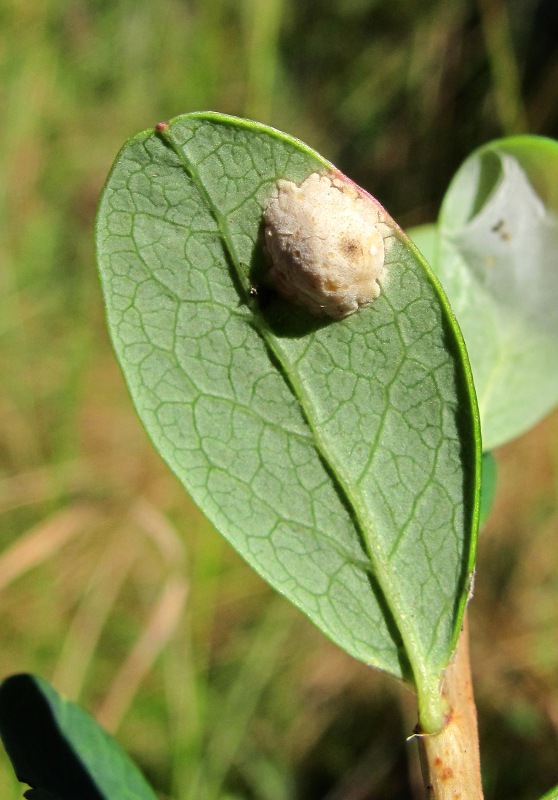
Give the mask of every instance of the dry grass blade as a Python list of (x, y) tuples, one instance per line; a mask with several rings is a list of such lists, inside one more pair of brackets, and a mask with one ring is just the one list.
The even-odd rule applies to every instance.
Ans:
[(139, 555), (137, 549), (130, 547), (127, 538), (122, 536), (120, 531), (116, 531), (114, 544), (105, 550), (84, 590), (78, 607), (66, 635), (59, 660), (52, 677), (53, 683), (74, 699), (80, 696), (88, 669), (92, 663), (103, 630), (113, 610), (119, 593)]
[(97, 515), (94, 507), (83, 505), (75, 505), (56, 513), (46, 520), (40, 523), (19, 539), (0, 556), (0, 591), (5, 589), (8, 585), (33, 568), (38, 566), (54, 554), (95, 519)]
[(77, 491), (86, 486), (88, 481), (87, 466), (83, 460), (74, 459), (67, 462), (50, 466), (46, 465), (8, 477), (0, 481), (0, 513), (43, 502), (57, 497), (60, 491), (60, 480), (63, 479), (65, 491)]
[(172, 636), (180, 620), (187, 597), (187, 582), (180, 576), (171, 576), (167, 581), (160, 595), (153, 612), (137, 642), (122, 665), (107, 695), (96, 713), (97, 721), (113, 733), (118, 727), (140, 685), (160, 653)]
[(173, 527), (159, 509), (142, 498), (137, 501), (131, 510), (131, 518), (140, 525), (144, 533), (155, 543), (163, 559), (170, 565), (176, 568), (185, 563), (186, 553), (183, 543)]

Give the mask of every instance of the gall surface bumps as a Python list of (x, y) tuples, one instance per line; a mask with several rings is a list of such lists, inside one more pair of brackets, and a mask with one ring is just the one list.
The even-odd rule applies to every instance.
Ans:
[(313, 173), (299, 186), (292, 181), (282, 180), (277, 181), (277, 193), (264, 210), (264, 228), (265, 246), (270, 264), (268, 276), (271, 283), (283, 297), (304, 306), (313, 313), (340, 319), (371, 303), (380, 293), (379, 281), (384, 269), (384, 239), (378, 227), (379, 211), (372, 199), (350, 182), (345, 182), (336, 177)]

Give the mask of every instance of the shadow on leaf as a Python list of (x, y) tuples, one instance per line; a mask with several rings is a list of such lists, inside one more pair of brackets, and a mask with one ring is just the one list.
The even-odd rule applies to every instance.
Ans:
[(19, 781), (33, 787), (24, 794), (30, 800), (108, 800), (97, 787), (93, 779), (73, 747), (63, 734), (49, 702), (38, 682), (30, 675), (20, 674), (9, 677), (0, 686), (0, 735)]

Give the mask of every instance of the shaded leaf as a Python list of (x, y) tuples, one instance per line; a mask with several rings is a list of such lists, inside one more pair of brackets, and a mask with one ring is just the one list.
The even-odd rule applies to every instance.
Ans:
[(34, 800), (137, 800), (157, 800), (155, 795), (137, 768), (111, 737), (81, 708), (58, 695), (47, 682), (35, 676), (21, 674), (8, 677), (0, 686), (0, 735), (18, 779), (32, 787), (25, 796)]
[(558, 169), (558, 143), (541, 137), (523, 136), (495, 141), (477, 150), (463, 165), (452, 182), (444, 200), (439, 220), (437, 242), (432, 228), (418, 228), (410, 234), (430, 262), (445, 288), (462, 330), (471, 362), (479, 404), (484, 449), (489, 450), (518, 436), (544, 417), (558, 402)]

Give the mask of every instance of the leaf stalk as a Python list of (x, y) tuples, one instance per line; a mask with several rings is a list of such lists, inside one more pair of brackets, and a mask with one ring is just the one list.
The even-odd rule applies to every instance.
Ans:
[(470, 664), (467, 620), (465, 616), (455, 653), (444, 675), (442, 697), (447, 711), (446, 726), (437, 734), (419, 734), (419, 750), (424, 782), (428, 800), (483, 800), (480, 765), (476, 706), (474, 700)]

